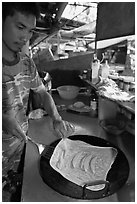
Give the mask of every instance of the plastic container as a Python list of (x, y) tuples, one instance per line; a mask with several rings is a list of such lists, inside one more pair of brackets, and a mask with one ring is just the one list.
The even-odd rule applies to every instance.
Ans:
[(121, 90), (123, 90), (124, 86), (124, 77), (119, 77), (119, 80), (118, 85)]
[(130, 85), (130, 86), (129, 90), (133, 92), (135, 92), (135, 82), (131, 82)]
[(130, 76), (125, 76), (124, 79), (124, 86), (123, 84), (124, 88), (124, 91), (129, 91), (131, 82), (134, 82), (134, 77)]
[(130, 82), (125, 80), (124, 82), (123, 89), (124, 87), (124, 91), (128, 92), (130, 87)]

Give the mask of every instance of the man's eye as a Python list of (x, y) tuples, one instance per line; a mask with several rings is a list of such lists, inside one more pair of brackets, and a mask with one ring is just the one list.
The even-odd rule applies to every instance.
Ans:
[(19, 30), (23, 30), (24, 28), (20, 26), (17, 26)]

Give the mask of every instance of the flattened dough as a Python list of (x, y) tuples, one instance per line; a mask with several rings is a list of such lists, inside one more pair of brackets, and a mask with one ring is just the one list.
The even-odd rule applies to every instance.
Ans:
[[(106, 181), (107, 174), (115, 160), (117, 154), (117, 150), (115, 148), (111, 147), (103, 147), (93, 146), (82, 141), (78, 140), (71, 140), (67, 138), (61, 140), (56, 147), (50, 160), (50, 164), (52, 168), (58, 172), (65, 178), (78, 185), (82, 186), (87, 183), (93, 181), (102, 180)], [(88, 189), (96, 191), (103, 189), (106, 186), (103, 184), (99, 184), (99, 185), (87, 187)]]

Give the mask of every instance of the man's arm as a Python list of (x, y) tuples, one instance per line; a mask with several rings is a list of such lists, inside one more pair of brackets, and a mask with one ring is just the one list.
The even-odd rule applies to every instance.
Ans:
[(26, 136), (24, 132), (22, 130), (19, 124), (15, 118), (13, 113), (13, 115), (5, 114), (6, 113), (2, 113), (2, 129), (4, 133), (5, 133), (7, 134), (3, 134), (8, 137), (10, 136), (8, 135), (16, 136), (17, 138), (24, 139), (25, 142), (26, 140)]
[(74, 131), (75, 129), (74, 125), (72, 125), (72, 124), (68, 122), (63, 120), (59, 114), (54, 101), (52, 97), (46, 90), (47, 89), (42, 89), (38, 91), (37, 91), (40, 101), (39, 99), (40, 108), (44, 108), (45, 110), (52, 119), (53, 123), (53, 127), (54, 133), (55, 134), (60, 138), (60, 137), (62, 138), (70, 136)]
[(68, 122), (63, 120), (59, 114), (54, 101), (52, 97), (46, 90), (45, 86), (43, 85), (41, 80), (39, 76), (35, 66), (33, 62), (31, 65), (31, 67), (33, 70), (32, 75), (31, 73), (32, 78), (31, 83), (31, 89), (35, 92), (33, 93), (40, 96), (36, 97), (38, 96), (35, 97), (39, 99), (36, 99), (36, 105), (38, 104), (37, 108), (44, 108), (45, 110), (52, 119), (53, 123), (53, 129), (55, 134), (60, 137), (63, 138), (71, 135), (75, 128), (73, 127), (75, 126)]
[(52, 119), (53, 120), (58, 120), (58, 121), (62, 120), (62, 119), (58, 112), (54, 101), (52, 97), (46, 90), (47, 89), (42, 89), (37, 92), (39, 96), (40, 102), (40, 104), (41, 102), (40, 107), (43, 107), (44, 109)]

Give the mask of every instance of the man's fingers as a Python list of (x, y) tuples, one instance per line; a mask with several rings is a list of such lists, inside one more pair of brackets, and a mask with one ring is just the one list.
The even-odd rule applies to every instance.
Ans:
[(55, 132), (59, 137), (64, 138), (69, 136), (72, 135), (72, 134), (75, 130), (75, 126), (71, 123), (67, 121), (61, 121), (54, 123), (53, 127), (55, 128), (53, 128)]
[(75, 131), (75, 126), (71, 123), (70, 124), (70, 128), (73, 130), (71, 131)]
[(65, 128), (67, 132), (71, 131), (74, 132), (75, 128), (75, 126), (73, 124), (66, 121), (64, 121), (65, 125)]

